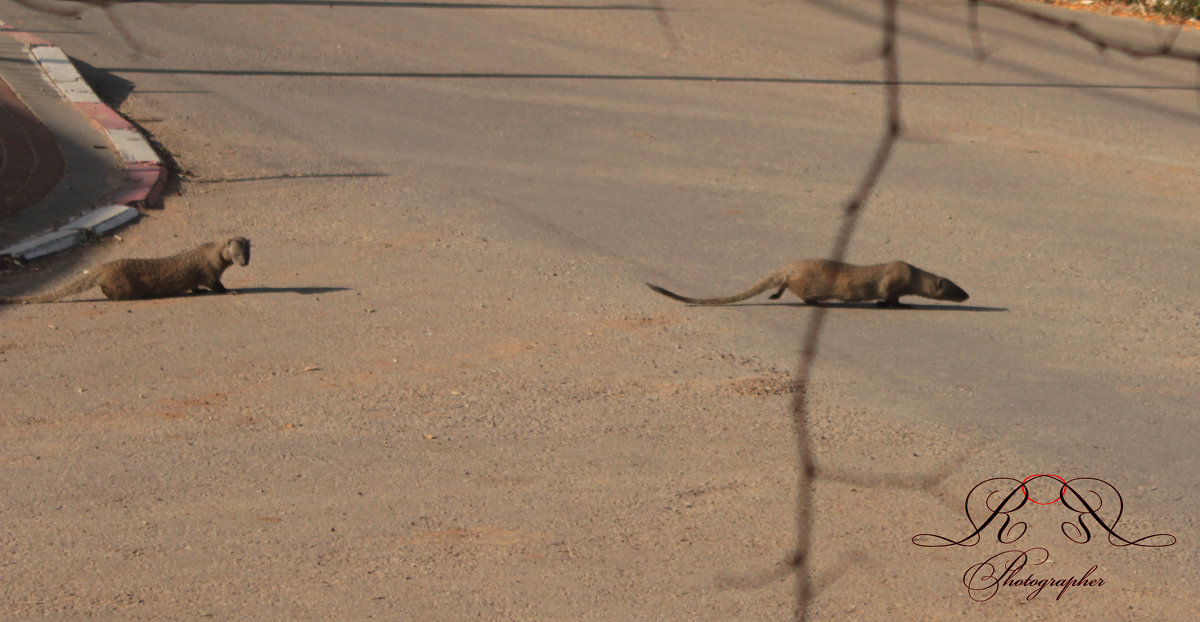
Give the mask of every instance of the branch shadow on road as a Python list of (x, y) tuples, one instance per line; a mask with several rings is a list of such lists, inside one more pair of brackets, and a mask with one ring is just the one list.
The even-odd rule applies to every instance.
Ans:
[(472, 10), (489, 9), (512, 10), (601, 10), (626, 11), (655, 11), (654, 6), (629, 4), (600, 4), (582, 5), (554, 4), (548, 5), (509, 3), (488, 3), (478, 2), (466, 3), (419, 1), (394, 1), (346, 0), (127, 0), (127, 4), (194, 5), (253, 5), (316, 6), (334, 8), (344, 7), (351, 8), (397, 8), (420, 9), (465, 9)]
[(478, 2), (418, 2), (355, 0), (127, 0), (127, 4), (170, 5), (244, 5), (325, 6), (331, 8), (343, 7), (366, 8), (468, 8), (473, 11), (482, 8), (499, 8), (503, 10), (568, 11), (655, 11), (654, 6), (625, 4), (591, 5), (533, 5)]
[[(494, 79), (609, 81), (650, 82), (695, 82), (806, 85), (881, 86), (888, 84), (885, 80), (873, 79), (816, 78), (773, 76), (637, 74), (538, 73), (534, 72), (430, 72), (408, 71), (359, 71), (268, 69), (219, 69), (132, 67), (108, 67), (106, 71), (125, 74), (199, 75), (235, 77), (418, 79)], [(1195, 85), (1127, 84), (1057, 81), (969, 81), (901, 80), (896, 83), (903, 87), (1037, 88), (1066, 89), (1157, 91), (1195, 91)]]
[(365, 172), (363, 173), (284, 173), (273, 175), (201, 179), (192, 180), (193, 184), (202, 184), (234, 183), (299, 179), (322, 178), (354, 178), (377, 177), (387, 177), (388, 173), (376, 172)]
[(350, 288), (342, 287), (249, 287), (245, 288), (236, 288), (237, 295), (259, 294), (292, 293), (303, 295), (313, 295), (345, 291), (350, 291)]
[[(125, 67), (109, 67), (106, 71), (128, 74), (185, 75), (263, 78), (343, 78), (447, 80), (537, 80), (655, 82), (705, 82), (717, 84), (758, 84), (878, 87), (888, 85), (888, 81), (877, 79), (810, 78), (800, 77), (715, 75), (625, 74), (535, 73), (379, 71), (348, 72), (327, 70), (253, 69), (204, 69)], [(901, 87), (937, 88), (1056, 89), (1085, 91), (1101, 99), (1137, 106), (1144, 110), (1194, 123), (1199, 118), (1196, 112), (1138, 97), (1134, 94), (1156, 92), (1195, 91), (1195, 85), (1131, 83), (1091, 83), (1063, 79), (1059, 76), (1046, 76), (1044, 80), (1012, 81), (969, 81), (897, 80), (896, 85)]]

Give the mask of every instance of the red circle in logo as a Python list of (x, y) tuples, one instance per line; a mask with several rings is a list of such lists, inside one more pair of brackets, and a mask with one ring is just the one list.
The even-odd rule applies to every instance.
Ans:
[[(1037, 474), (1026, 477), (1021, 483), (1021, 487), (1027, 499), (1036, 504), (1043, 505), (1050, 505), (1062, 499), (1062, 495), (1065, 490), (1066, 483), (1064, 479), (1057, 475), (1047, 474)], [(1051, 477), (1056, 479), (1064, 485), (1060, 489), (1058, 497), (1051, 501), (1047, 502), (1041, 502), (1030, 497), (1029, 493), (1025, 486), (1025, 484), (1031, 480), (1040, 477)]]

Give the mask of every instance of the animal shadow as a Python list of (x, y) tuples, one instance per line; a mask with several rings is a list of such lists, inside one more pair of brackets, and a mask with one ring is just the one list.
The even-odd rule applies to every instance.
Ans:
[(904, 311), (908, 310), (935, 311), (984, 312), (1007, 312), (1009, 308), (954, 304), (916, 304), (904, 303), (898, 307), (882, 307), (874, 302), (838, 303), (820, 303), (813, 305), (801, 302), (788, 302), (772, 303), (756, 302), (748, 303), (721, 305), (726, 307), (749, 306), (758, 306), (773, 307), (780, 306), (806, 308), (822, 307), (831, 310), (843, 309), (852, 310), (861, 310), (865, 309), (883, 311)]

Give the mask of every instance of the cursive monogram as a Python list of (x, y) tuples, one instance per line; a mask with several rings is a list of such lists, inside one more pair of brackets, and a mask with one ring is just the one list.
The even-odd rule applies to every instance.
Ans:
[[(1164, 533), (1154, 534), (1130, 540), (1117, 533), (1115, 528), (1123, 513), (1123, 500), (1118, 490), (1106, 481), (1095, 478), (1078, 478), (1066, 480), (1054, 475), (1033, 475), (1021, 480), (1010, 478), (992, 478), (979, 483), (969, 492), (964, 503), (966, 517), (972, 528), (971, 532), (962, 538), (954, 539), (935, 534), (919, 534), (912, 537), (913, 544), (924, 547), (973, 546), (979, 543), (981, 534), (993, 522), (1000, 521), (996, 536), (999, 543), (1014, 544), (1027, 532), (1027, 524), (1010, 516), (1031, 502), (1038, 505), (1052, 505), (1060, 501), (1067, 510), (1076, 514), (1073, 518), (1062, 523), (1061, 528), (1064, 535), (1074, 543), (1081, 544), (1090, 541), (1092, 533), (1085, 519), (1089, 518), (1108, 535), (1109, 543), (1115, 546), (1165, 547), (1177, 543), (1174, 535)], [(1027, 485), (1042, 478), (1052, 478), (1061, 484), (1058, 497), (1051, 502), (1031, 501)], [(1108, 507), (1102, 514), (1106, 497), (1110, 500)], [(999, 484), (1007, 481), (1011, 486)], [(980, 523), (976, 520), (985, 515)]]

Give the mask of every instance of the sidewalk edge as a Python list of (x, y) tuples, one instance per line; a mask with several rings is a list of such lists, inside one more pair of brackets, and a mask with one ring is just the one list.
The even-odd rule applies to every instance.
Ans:
[(38, 65), (45, 80), (82, 114), (102, 129), (115, 152), (119, 154), (125, 166), (124, 181), (107, 195), (100, 206), (90, 210), (64, 225), (42, 233), (0, 250), (0, 257), (6, 256), (26, 261), (68, 249), (86, 240), (110, 231), (135, 219), (141, 214), (139, 210), (155, 202), (161, 197), (167, 178), (166, 167), (149, 142), (134, 126), (101, 101), (61, 49), (39, 37), (16, 30), (0, 20), (0, 33), (12, 37), (23, 44), (32, 62)]

